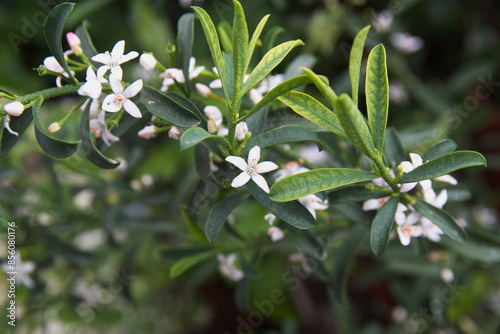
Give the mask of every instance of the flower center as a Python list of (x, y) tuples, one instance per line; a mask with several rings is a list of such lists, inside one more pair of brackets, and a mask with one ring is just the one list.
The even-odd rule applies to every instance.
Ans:
[(257, 173), (257, 167), (255, 166), (250, 166), (246, 169), (246, 173), (251, 176), (256, 175)]
[(116, 95), (114, 100), (116, 104), (117, 103), (120, 104), (124, 102), (125, 101), (125, 97), (121, 95)]

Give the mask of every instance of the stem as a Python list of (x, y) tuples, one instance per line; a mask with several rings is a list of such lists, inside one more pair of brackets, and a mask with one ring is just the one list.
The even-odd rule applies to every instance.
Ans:
[(23, 104), (27, 104), (35, 100), (40, 97), (46, 100), (65, 95), (75, 94), (78, 90), (78, 89), (83, 83), (78, 84), (70, 85), (65, 85), (61, 87), (54, 87), (43, 90), (18, 97), (16, 100)]
[(372, 157), (376, 159), (373, 159), (373, 160), (379, 171), (381, 175), (384, 179), (396, 193), (399, 193), (399, 188), (397, 185), (396, 180), (390, 173), (388, 169), (383, 162), (381, 158), (377, 156), (378, 157)]

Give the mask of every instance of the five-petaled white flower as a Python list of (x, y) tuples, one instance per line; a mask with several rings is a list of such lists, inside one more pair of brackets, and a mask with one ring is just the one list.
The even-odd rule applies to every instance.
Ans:
[(422, 235), (422, 226), (414, 224), (420, 220), (421, 216), (417, 211), (411, 211), (409, 215), (403, 213), (408, 209), (400, 203), (398, 206), (397, 212), (395, 218), (395, 220), (398, 226), (397, 228), (397, 232), (402, 245), (406, 246), (410, 244), (412, 237), (418, 237)]
[[(422, 165), (424, 162), (420, 155), (413, 153), (409, 153), (411, 161), (405, 161), (401, 162), (400, 166), (402, 167), (404, 172), (407, 173)], [(407, 192), (414, 188), (418, 182), (422, 188), (424, 194), (430, 189), (432, 189), (432, 184), (431, 180), (421, 180), (423, 181), (416, 182), (406, 183), (401, 186), (401, 192)], [(457, 184), (457, 180), (450, 175), (443, 175), (432, 179), (438, 181), (449, 183), (455, 185)]]
[(107, 81), (103, 78), (97, 76), (93, 69), (89, 65), (86, 72), (86, 83), (81, 86), (78, 90), (78, 94), (82, 96), (87, 96), (95, 100), (100, 97), (102, 91), (102, 87), (101, 83)]
[(104, 99), (102, 108), (109, 112), (117, 112), (123, 108), (132, 116), (138, 118), (142, 117), (141, 113), (139, 109), (130, 99), (139, 93), (143, 86), (143, 83), (141, 79), (134, 82), (124, 90), (123, 86), (119, 79), (112, 74), (111, 74), (109, 79), (112, 90), (114, 94), (110, 94)]
[(123, 71), (120, 65), (131, 60), (135, 58), (139, 55), (137, 51), (132, 51), (124, 55), (125, 45), (125, 41), (121, 40), (116, 43), (111, 52), (107, 51), (103, 53), (98, 54), (92, 57), (92, 60), (103, 64), (105, 64), (98, 69), (98, 76), (101, 75), (102, 76), (109, 70), (111, 70), (111, 74), (121, 80), (123, 76)]
[(317, 196), (313, 194), (312, 194), (299, 199), (299, 202), (305, 206), (316, 220), (316, 210), (325, 210), (329, 208), (328, 200), (323, 200)]
[(90, 130), (94, 133), (97, 138), (102, 138), (106, 145), (109, 146), (114, 142), (119, 141), (118, 137), (112, 134), (105, 124), (105, 111), (101, 110), (98, 114), (96, 119), (91, 119), (89, 123)]
[(240, 187), (244, 185), (251, 179), (262, 189), (269, 194), (269, 187), (265, 179), (260, 174), (268, 172), (277, 169), (278, 167), (274, 162), (266, 161), (259, 163), (258, 162), (260, 159), (260, 147), (255, 146), (250, 150), (247, 163), (243, 158), (235, 156), (228, 156), (225, 160), (231, 163), (243, 171), (232, 181), (231, 187)]

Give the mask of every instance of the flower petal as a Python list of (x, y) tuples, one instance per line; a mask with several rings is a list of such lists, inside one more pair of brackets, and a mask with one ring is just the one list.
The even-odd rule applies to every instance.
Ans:
[(445, 175), (434, 178), (434, 180), (447, 183), (454, 185), (456, 185), (458, 183), (456, 179), (452, 176), (448, 174), (449, 175)]
[(96, 62), (103, 63), (101, 64), (109, 65), (111, 58), (110, 60), (110, 55), (105, 53), (102, 53), (94, 55), (91, 59)]
[(402, 161), (400, 165), (403, 169), (403, 170), (406, 174), (416, 168), (415, 167), (411, 162), (407, 161)]
[(237, 167), (245, 173), (248, 167), (248, 166), (244, 159), (240, 157), (234, 156), (229, 156), (224, 159)]
[(125, 47), (125, 41), (123, 40), (119, 40), (114, 46), (111, 52), (111, 56), (115, 59), (118, 59), (123, 56)]
[(259, 174), (268, 172), (274, 170), (278, 168), (278, 165), (273, 162), (269, 161), (265, 161), (256, 165), (256, 172), (259, 173)]
[(410, 158), (415, 168), (423, 164), (423, 162), (421, 156), (415, 153), (410, 153)]
[(141, 114), (140, 110), (135, 103), (128, 99), (126, 99), (123, 103), (123, 108), (132, 116), (136, 118), (142, 118), (142, 114)]
[(244, 185), (250, 180), (250, 176), (245, 172), (241, 172), (235, 179), (234, 178), (231, 184), (232, 187), (236, 188), (240, 187)]
[(129, 86), (127, 87), (123, 93), (125, 97), (129, 98), (133, 97), (139, 93), (143, 87), (143, 83), (142, 79), (139, 79), (134, 82)]
[(109, 80), (110, 85), (114, 94), (118, 94), (119, 95), (123, 94), (123, 86), (120, 81), (115, 75), (111, 74)]
[(249, 151), (248, 158), (248, 166), (256, 166), (258, 162), (260, 159), (260, 148), (259, 146), (255, 146)]
[(121, 67), (119, 66), (115, 66), (111, 67), (111, 74), (113, 74), (117, 79), (122, 80), (123, 76), (123, 71)]
[(119, 64), (122, 64), (131, 60), (138, 57), (139, 55), (139, 53), (135, 51), (132, 51), (128, 53), (127, 54), (122, 56), (119, 61)]
[(115, 112), (119, 111), (122, 107), (122, 104), (120, 103), (115, 102), (116, 96), (116, 94), (111, 94), (107, 96), (106, 97), (103, 102), (102, 107), (105, 110), (109, 112)]
[(256, 174), (251, 177), (254, 182), (263, 190), (267, 193), (269, 193), (269, 187), (266, 181), (263, 176), (259, 175), (260, 174)]

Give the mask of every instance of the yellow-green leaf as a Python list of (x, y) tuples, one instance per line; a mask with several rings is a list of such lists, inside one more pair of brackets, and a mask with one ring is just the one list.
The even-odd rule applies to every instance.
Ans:
[(352, 99), (355, 105), (358, 105), (358, 97), (360, 76), (362, 59), (365, 43), (370, 26), (368, 26), (359, 31), (354, 40), (352, 48), (350, 53), (349, 66), (349, 73), (352, 89)]

